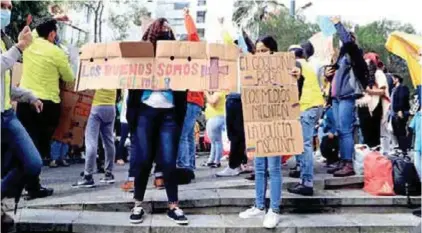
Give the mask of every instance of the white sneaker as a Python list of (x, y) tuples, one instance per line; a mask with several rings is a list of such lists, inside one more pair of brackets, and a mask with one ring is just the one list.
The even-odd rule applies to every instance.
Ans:
[(228, 165), (225, 169), (217, 173), (216, 174), (217, 177), (230, 177), (237, 176), (239, 175), (241, 171), (240, 168), (231, 169)]
[(243, 219), (254, 218), (261, 218), (265, 216), (265, 210), (261, 210), (255, 207), (251, 207), (251, 208), (244, 211), (240, 213), (239, 212), (239, 217)]
[(264, 218), (263, 225), (264, 228), (271, 229), (276, 227), (280, 220), (279, 214), (277, 213), (275, 213), (270, 209), (267, 213)]

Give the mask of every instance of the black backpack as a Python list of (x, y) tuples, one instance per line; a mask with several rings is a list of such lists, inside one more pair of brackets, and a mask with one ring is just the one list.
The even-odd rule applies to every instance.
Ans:
[(402, 155), (403, 156), (398, 155), (398, 156), (389, 157), (392, 163), (393, 168), (393, 172), (394, 190), (396, 195), (415, 196), (421, 196), (421, 183), (416, 169), (410, 158), (408, 156)]

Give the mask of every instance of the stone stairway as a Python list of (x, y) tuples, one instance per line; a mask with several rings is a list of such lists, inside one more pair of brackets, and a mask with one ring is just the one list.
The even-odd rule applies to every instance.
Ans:
[[(412, 211), (421, 205), (421, 198), (398, 196), (386, 197), (372, 196), (362, 191), (363, 178), (359, 176), (344, 178), (334, 178), (326, 174), (322, 166), (316, 167), (315, 196), (305, 197), (287, 193), (286, 188), (295, 184), (298, 180), (287, 177), (287, 169), (284, 168), (281, 222), (275, 230), (266, 230), (262, 228), (262, 220), (256, 219), (241, 220), (237, 214), (253, 205), (255, 196), (254, 183), (246, 180), (242, 176), (229, 178), (217, 178), (213, 175), (219, 170), (204, 168), (198, 168), (195, 181), (188, 185), (179, 186), (180, 205), (190, 220), (190, 224), (184, 227), (178, 226), (166, 217), (166, 195), (164, 190), (156, 190), (149, 185), (144, 202), (145, 209), (149, 213), (142, 224), (136, 225), (129, 224), (129, 214), (133, 204), (132, 193), (122, 192), (119, 187), (126, 177), (128, 167), (117, 167), (115, 173), (117, 181), (115, 185), (100, 185), (92, 189), (71, 189), (71, 184), (79, 175), (74, 171), (83, 168), (79, 167), (61, 169), (62, 171), (47, 169), (42, 173), (44, 181), (57, 190), (52, 197), (22, 202), (15, 218), (18, 232), (118, 232), (127, 233), (131, 232), (184, 233), (228, 233), (283, 232), (300, 233), (304, 232), (321, 233), (339, 232), (346, 233), (390, 233), (396, 232), (417, 233), (421, 232), (421, 219), (411, 215)], [(99, 180), (100, 175), (95, 175), (95, 180)]]

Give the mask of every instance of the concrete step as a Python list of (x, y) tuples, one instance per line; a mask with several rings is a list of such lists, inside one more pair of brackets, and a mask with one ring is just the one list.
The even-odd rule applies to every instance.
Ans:
[[(404, 212), (408, 211), (409, 207), (418, 207), (421, 203), (421, 197), (410, 197), (411, 205), (408, 205), (408, 199), (404, 196), (373, 196), (366, 193), (361, 190), (315, 190), (315, 195), (311, 197), (307, 197), (291, 194), (285, 191), (283, 191), (281, 205), (284, 211), (288, 213), (302, 212), (321, 213), (331, 212), (332, 213), (362, 212), (375, 213), (391, 213)], [(118, 211), (127, 212), (133, 207), (133, 193), (123, 193), (119, 188), (113, 188), (106, 191), (89, 193), (85, 192), (72, 194), (67, 196), (53, 196), (47, 199), (38, 199), (21, 203), (19, 207), (77, 210), (104, 211)], [(226, 213), (224, 214), (236, 213), (243, 209), (253, 205), (255, 197), (255, 191), (252, 189), (239, 190), (235, 189), (207, 189), (203, 190), (183, 190), (179, 191), (180, 204), (182, 208), (191, 213), (200, 214), (205, 214)], [(167, 203), (166, 191), (162, 190), (148, 190), (144, 200), (144, 204), (150, 212), (159, 213), (165, 211)]]
[[(155, 214), (146, 216), (143, 223), (136, 225), (129, 224), (129, 212), (108, 212), (74, 211), (31, 209), (19, 210), (15, 218), (18, 232), (64, 232), (115, 233), (119, 232), (126, 233), (168, 233), (250, 233), (267, 232), (262, 227), (262, 220), (256, 219), (243, 220), (234, 215), (217, 214), (215, 215), (186, 215), (191, 223), (187, 226), (179, 226), (174, 223), (163, 214)], [(270, 232), (281, 233), (332, 233), (336, 232), (349, 233), (421, 233), (421, 219), (416, 217), (409, 213), (403, 213), (401, 214), (282, 214), (280, 224)]]

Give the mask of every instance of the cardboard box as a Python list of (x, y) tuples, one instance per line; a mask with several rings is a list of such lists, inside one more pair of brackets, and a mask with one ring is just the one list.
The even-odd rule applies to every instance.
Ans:
[(11, 85), (17, 87), (15, 86), (19, 86), (20, 81), (22, 77), (23, 70), (23, 66), (22, 63), (16, 62), (13, 67), (12, 70)]
[(85, 130), (89, 116), (95, 91), (90, 91), (74, 92), (75, 84), (68, 82), (69, 83), (62, 82), (60, 86), (61, 91), (60, 95), (61, 99), (61, 113), (59, 123), (57, 127), (53, 136), (53, 139), (68, 144), (81, 147), (84, 142)]
[(152, 44), (148, 42), (115, 42), (103, 44), (87, 44), (81, 50), (81, 59), (76, 90), (97, 89), (123, 89), (184, 90), (200, 91), (207, 90), (222, 90), (233, 91), (237, 89), (237, 61), (239, 52), (236, 46), (230, 45), (207, 44), (206, 42), (168, 41), (158, 41), (155, 57)]

